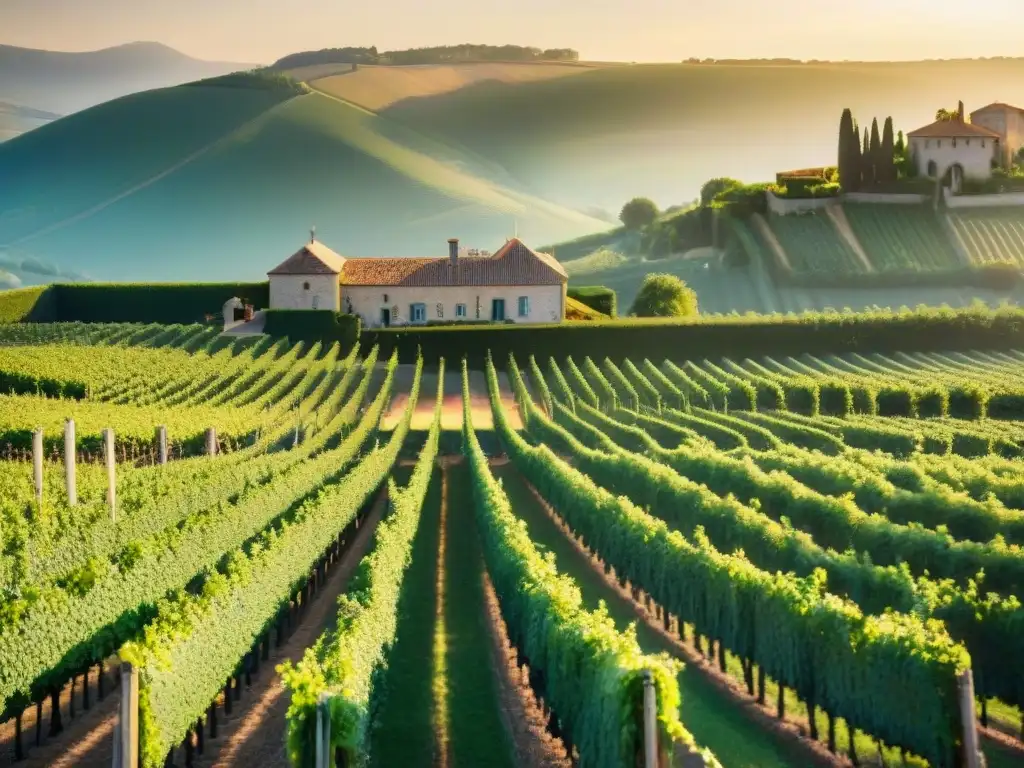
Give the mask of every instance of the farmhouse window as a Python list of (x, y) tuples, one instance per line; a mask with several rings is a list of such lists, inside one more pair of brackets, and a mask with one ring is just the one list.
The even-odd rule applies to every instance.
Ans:
[(985, 148), (986, 144), (984, 139), (981, 139), (981, 147), (984, 148)]
[(955, 138), (952, 139), (952, 144), (953, 148), (956, 148), (957, 144), (957, 139)]
[(520, 296), (518, 299), (518, 317), (528, 317), (530, 308), (529, 299), (528, 296)]
[(938, 140), (937, 141), (937, 148), (941, 148), (941, 139), (940, 139)]
[(924, 143), (926, 149), (929, 148), (930, 148), (930, 140), (926, 139)]
[(462, 303), (457, 303), (455, 309), (455, 316), (458, 318), (465, 318), (467, 315), (467, 309), (466, 304)]
[(410, 307), (410, 317), (412, 322), (424, 322), (426, 318), (425, 303), (413, 303)]
[(310, 290), (310, 283), (308, 282), (304, 282), (303, 285), (303, 290)]
[(965, 142), (965, 146), (970, 146), (970, 139), (966, 139)]

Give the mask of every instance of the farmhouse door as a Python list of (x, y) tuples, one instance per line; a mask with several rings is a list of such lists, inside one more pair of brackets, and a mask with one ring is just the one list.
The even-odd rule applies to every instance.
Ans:
[(505, 303), (504, 299), (492, 299), (492, 321), (504, 321), (505, 317)]
[(381, 325), (384, 327), (389, 327), (391, 320), (391, 313), (389, 308), (381, 308)]

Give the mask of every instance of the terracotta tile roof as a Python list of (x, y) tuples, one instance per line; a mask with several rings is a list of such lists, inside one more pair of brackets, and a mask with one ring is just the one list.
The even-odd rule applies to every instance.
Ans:
[(459, 257), (456, 266), (452, 266), (448, 258), (350, 258), (345, 260), (341, 278), (342, 285), (426, 287), (443, 286), (536, 285), (556, 285), (568, 282), (564, 268), (550, 255), (535, 252), (515, 237), (490, 257)]
[(907, 136), (913, 138), (917, 137), (924, 138), (999, 138), (1000, 134), (982, 126), (956, 120), (937, 121), (908, 133)]
[(1007, 110), (1020, 112), (1024, 113), (1024, 109), (1015, 106), (1000, 102), (994, 102), (971, 112), (972, 115), (982, 112), (996, 110)]
[(266, 274), (271, 275), (317, 275), (340, 274), (345, 264), (345, 259), (320, 242), (313, 240), (272, 270)]

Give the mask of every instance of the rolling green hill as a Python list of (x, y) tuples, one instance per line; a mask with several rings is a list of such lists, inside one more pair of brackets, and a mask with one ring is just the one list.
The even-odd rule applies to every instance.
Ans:
[(712, 177), (728, 176), (753, 181), (774, 179), (776, 171), (834, 163), (839, 116), (846, 106), (863, 121), (892, 115), (897, 129), (911, 130), (932, 121), (936, 109), (962, 99), (969, 110), (994, 101), (1024, 103), (1024, 58), (917, 62), (769, 64), (652, 64), (599, 67), (568, 77), (515, 83), (487, 80), (447, 93), (399, 101), (381, 112), (419, 131), (456, 141), (499, 163), (543, 197), (577, 208), (598, 207), (615, 213), (630, 196), (647, 195), (664, 207), (694, 199), (702, 183)]
[[(752, 181), (772, 177), (779, 168), (812, 166), (833, 159), (838, 116), (845, 105), (864, 117), (892, 115), (899, 129), (927, 122), (937, 108), (961, 97), (970, 109), (993, 99), (1024, 103), (1024, 59), (906, 63), (716, 64), (580, 66), (569, 76), (551, 77), (510, 63), (464, 64), (429, 68), (363, 67), (352, 73), (309, 69), (311, 94), (207, 85), (170, 88), (136, 94), (63, 118), (0, 146), (0, 209), (0, 266), (28, 285), (74, 274), (100, 279), (177, 280), (256, 279), (295, 248), (313, 224), (320, 238), (345, 255), (429, 255), (443, 253), (445, 238), (458, 235), (470, 247), (493, 249), (515, 230), (531, 245), (560, 244), (555, 253), (580, 278), (617, 287), (624, 309), (649, 270), (671, 270), (692, 281), (708, 311), (761, 311), (943, 301), (943, 292), (884, 294), (778, 290), (754, 274), (722, 268), (717, 259), (641, 260), (637, 246), (604, 237), (578, 238), (607, 230), (623, 202), (636, 195), (650, 196), (663, 206), (685, 203), (709, 177), (732, 176)], [(589, 256), (603, 244), (627, 257)], [(969, 301), (980, 292), (966, 290), (953, 303)]]
[(319, 92), (295, 97), (286, 91), (202, 86), (185, 86), (137, 94), (90, 109), (0, 145), (0, 176), (13, 181), (0, 190), (0, 260), (6, 263), (28, 258), (100, 279), (238, 279), (259, 277), (301, 244), (311, 224), (317, 226), (318, 237), (345, 254), (430, 255), (444, 251), (446, 237), (456, 235), (477, 246), (495, 248), (514, 230), (534, 242), (575, 236), (606, 226), (582, 214), (556, 206), (489, 178), (483, 164), (457, 148), (418, 136), (407, 128)]

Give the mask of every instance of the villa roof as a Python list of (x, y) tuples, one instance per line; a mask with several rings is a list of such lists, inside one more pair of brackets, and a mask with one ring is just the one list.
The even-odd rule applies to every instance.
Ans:
[(311, 240), (298, 251), (266, 274), (271, 275), (319, 275), (340, 274), (344, 267), (346, 260), (329, 248), (316, 240)]
[(1006, 110), (1024, 113), (1024, 109), (1008, 104), (1000, 102), (994, 102), (971, 112), (971, 115), (987, 111), (1000, 110)]
[(907, 136), (913, 138), (972, 138), (976, 137), (985, 138), (1000, 138), (1000, 134), (982, 126), (954, 119), (937, 121), (908, 133)]
[(556, 285), (567, 282), (567, 275), (563, 267), (550, 255), (534, 251), (514, 237), (491, 256), (459, 256), (456, 264), (452, 265), (448, 257), (434, 258), (350, 258), (345, 260), (341, 276), (341, 284), (354, 286), (430, 287), (443, 286), (476, 286), (499, 285), (505, 286)]

